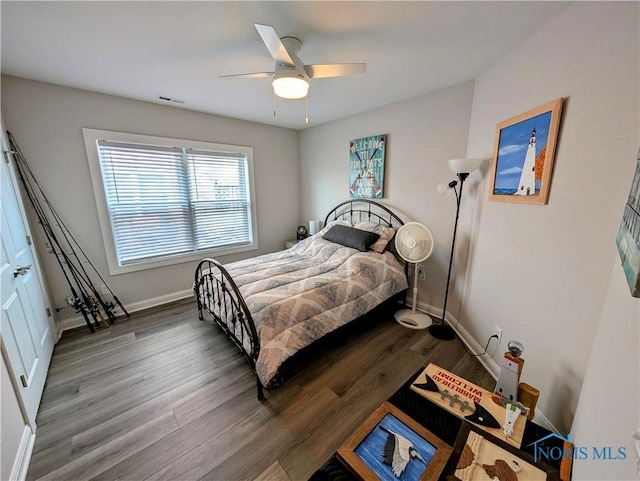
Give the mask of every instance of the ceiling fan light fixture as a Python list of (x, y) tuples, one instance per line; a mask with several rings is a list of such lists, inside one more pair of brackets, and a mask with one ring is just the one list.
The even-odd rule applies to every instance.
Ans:
[(296, 76), (284, 75), (275, 77), (272, 83), (275, 94), (280, 97), (287, 99), (298, 99), (306, 97), (309, 89), (309, 83), (306, 79)]

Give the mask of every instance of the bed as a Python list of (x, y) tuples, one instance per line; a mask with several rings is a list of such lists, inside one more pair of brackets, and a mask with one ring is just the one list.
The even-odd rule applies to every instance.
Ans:
[(223, 265), (214, 259), (202, 259), (195, 272), (194, 290), (200, 320), (208, 320), (216, 323), (246, 358), (256, 375), (258, 398), (264, 399), (263, 387), (274, 388), (283, 383), (282, 368), (291, 357), (315, 343), (320, 339), (361, 317), (381, 304), (403, 299), (407, 288), (407, 267), (393, 251), (393, 234), (403, 223), (399, 216), (388, 208), (374, 201), (358, 199), (344, 202), (333, 208), (325, 218), (323, 229), (287, 250)]

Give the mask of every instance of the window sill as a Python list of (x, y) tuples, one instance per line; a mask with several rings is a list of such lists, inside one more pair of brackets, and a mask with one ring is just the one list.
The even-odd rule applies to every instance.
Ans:
[(122, 266), (117, 263), (117, 260), (108, 259), (109, 271), (112, 276), (147, 270), (152, 269), (197, 261), (207, 257), (217, 257), (240, 253), (253, 251), (258, 249), (258, 243), (256, 242), (250, 245), (238, 247), (207, 250), (191, 254), (167, 257), (140, 263), (130, 264)]

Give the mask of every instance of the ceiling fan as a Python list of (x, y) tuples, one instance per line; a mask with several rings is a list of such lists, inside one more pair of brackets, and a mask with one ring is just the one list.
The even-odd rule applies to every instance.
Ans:
[(225, 75), (220, 77), (235, 77), (258, 78), (273, 77), (272, 83), (275, 95), (288, 99), (300, 99), (306, 97), (309, 89), (309, 79), (345, 76), (366, 73), (366, 63), (317, 64), (313, 65), (304, 65), (297, 55), (302, 45), (301, 40), (295, 37), (287, 36), (280, 38), (273, 27), (267, 25), (255, 24), (257, 30), (275, 62), (274, 71), (229, 75)]

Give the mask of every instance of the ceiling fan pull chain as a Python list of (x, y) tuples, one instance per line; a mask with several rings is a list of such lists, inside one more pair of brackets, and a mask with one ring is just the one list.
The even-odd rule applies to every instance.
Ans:
[(276, 107), (276, 95), (274, 90), (273, 93), (273, 116), (275, 117), (277, 116)]
[(309, 95), (305, 96), (305, 124), (307, 125), (309, 124), (308, 111), (308, 96)]

